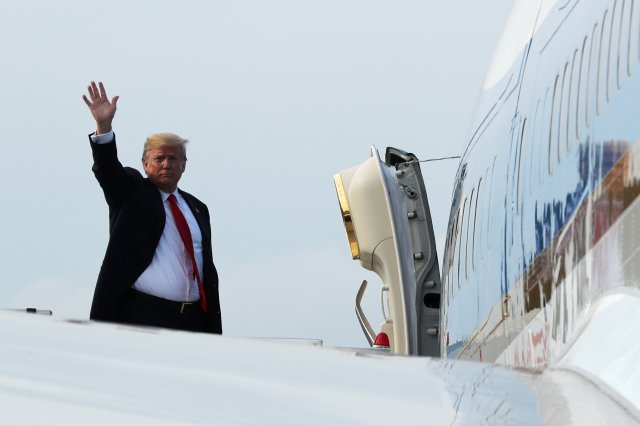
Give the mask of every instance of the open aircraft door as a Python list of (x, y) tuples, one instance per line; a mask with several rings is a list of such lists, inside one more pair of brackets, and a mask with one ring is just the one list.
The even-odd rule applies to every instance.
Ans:
[(441, 356), (439, 333), (441, 285), (435, 240), (426, 191), (418, 160), (414, 155), (395, 148), (387, 148), (383, 163), (375, 147), (371, 147), (371, 157), (362, 164), (342, 171), (334, 176), (335, 185), (353, 259), (358, 259), (365, 269), (375, 272), (382, 280), (382, 307), (384, 320), (379, 333), (375, 333), (360, 306), (360, 301), (368, 283), (364, 280), (356, 298), (356, 314), (370, 345), (380, 344), (381, 337), (387, 336), (391, 352), (396, 354)]

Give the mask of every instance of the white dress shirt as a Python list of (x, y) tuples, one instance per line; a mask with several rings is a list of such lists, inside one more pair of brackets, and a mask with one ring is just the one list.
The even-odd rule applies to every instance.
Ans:
[[(200, 299), (197, 280), (193, 278), (192, 264), (181, 237), (171, 211), (168, 199), (170, 194), (158, 189), (162, 197), (166, 217), (164, 229), (151, 263), (134, 283), (133, 288), (141, 292), (170, 300), (182, 302), (194, 302)], [(203, 259), (202, 236), (199, 226), (191, 210), (177, 189), (174, 193), (179, 207), (187, 222), (191, 233), (195, 257), (200, 276), (202, 278)], [(115, 139), (112, 131), (106, 134), (91, 136), (92, 141), (99, 144), (110, 143)]]

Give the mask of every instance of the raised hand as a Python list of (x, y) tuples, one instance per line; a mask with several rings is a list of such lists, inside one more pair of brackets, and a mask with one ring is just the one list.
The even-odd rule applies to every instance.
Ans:
[(96, 122), (97, 128), (97, 134), (102, 134), (107, 133), (112, 130), (112, 123), (117, 107), (118, 96), (113, 97), (110, 102), (108, 98), (102, 82), (96, 84), (93, 80), (88, 87), (89, 98), (85, 95), (83, 95), (83, 100), (89, 108)]

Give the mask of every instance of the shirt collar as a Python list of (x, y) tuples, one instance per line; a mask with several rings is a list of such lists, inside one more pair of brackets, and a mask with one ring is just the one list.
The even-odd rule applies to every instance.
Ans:
[(161, 195), (163, 202), (166, 202), (168, 198), (173, 193), (178, 200), (182, 198), (180, 194), (178, 189), (171, 193), (165, 192), (158, 188), (158, 189), (161, 194)]

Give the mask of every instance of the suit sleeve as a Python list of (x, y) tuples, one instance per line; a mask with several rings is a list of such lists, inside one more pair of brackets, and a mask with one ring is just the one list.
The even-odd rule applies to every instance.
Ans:
[(128, 195), (133, 190), (134, 184), (134, 174), (140, 174), (132, 169), (123, 167), (117, 157), (117, 148), (115, 138), (112, 142), (101, 144), (91, 142), (91, 135), (89, 135), (92, 152), (94, 161), (92, 170), (104, 193), (107, 204), (111, 207), (116, 207), (122, 204)]

